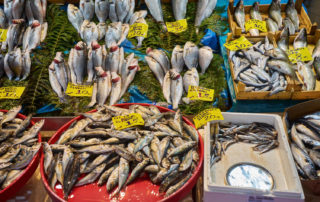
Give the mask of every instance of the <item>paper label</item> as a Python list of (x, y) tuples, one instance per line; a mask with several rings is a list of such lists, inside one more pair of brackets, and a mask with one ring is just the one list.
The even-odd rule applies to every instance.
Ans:
[(128, 34), (128, 38), (138, 37), (142, 37), (147, 38), (148, 29), (148, 25), (143, 23), (134, 23), (134, 24), (130, 26), (129, 32)]
[(208, 122), (215, 120), (224, 120), (224, 119), (221, 112), (219, 108), (209, 108), (211, 109), (207, 109), (201, 112), (194, 117), (193, 120), (197, 129), (202, 126)]
[(293, 50), (289, 50), (288, 53), (289, 61), (290, 59), (291, 63), (295, 64), (299, 61), (305, 62), (306, 61), (311, 61), (313, 59), (311, 54), (308, 48), (306, 47), (304, 48), (302, 48)]
[(68, 96), (77, 97), (90, 97), (92, 96), (93, 86), (91, 85), (75, 85), (69, 82), (67, 88), (66, 93)]
[(179, 20), (174, 22), (166, 22), (166, 24), (168, 32), (175, 33), (180, 33), (186, 31), (188, 26), (187, 21), (186, 19), (181, 19), (183, 20)]
[(6, 41), (8, 29), (0, 29), (0, 42), (2, 42)]
[(251, 29), (257, 29), (262, 32), (267, 32), (267, 30), (266, 21), (264, 21), (253, 19), (251, 19), (245, 23), (245, 27), (246, 31), (249, 31)]
[(206, 88), (195, 86), (189, 86), (188, 93), (187, 97), (191, 99), (192, 100), (212, 101), (213, 101), (214, 95), (214, 91), (215, 90)]
[(134, 126), (140, 125), (144, 125), (144, 121), (141, 115), (137, 113), (131, 113), (131, 114), (123, 116), (117, 116), (112, 118), (112, 120), (116, 130), (120, 130)]
[(246, 49), (252, 46), (252, 44), (243, 36), (241, 36), (241, 37), (235, 40), (225, 43), (225, 47), (230, 50), (233, 51), (241, 50), (242, 49)]
[(0, 90), (0, 99), (20, 99), (21, 95), (22, 95), (25, 89), (25, 87), (1, 87)]

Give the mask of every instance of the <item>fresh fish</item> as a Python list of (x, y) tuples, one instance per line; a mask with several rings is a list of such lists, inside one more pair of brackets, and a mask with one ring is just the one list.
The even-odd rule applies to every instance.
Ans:
[(295, 5), (294, 0), (288, 0), (288, 4), (287, 2), (285, 10), (286, 16), (288, 16), (294, 25), (295, 29), (295, 32), (298, 32), (299, 30), (299, 23), (300, 25), (298, 14), (296, 8), (295, 10)]
[(314, 150), (310, 150), (309, 155), (313, 162), (319, 167), (320, 167), (320, 152)]
[(282, 31), (280, 35), (280, 38), (277, 43), (278, 48), (279, 48), (285, 52), (287, 52), (289, 49), (289, 29), (285, 27)]
[(125, 41), (129, 32), (130, 27), (129, 24), (122, 24), (121, 35), (121, 36), (117, 44), (119, 46)]
[(289, 30), (289, 34), (292, 35), (296, 34), (295, 33), (295, 26), (291, 20), (290, 18), (286, 17), (286, 19), (285, 17), (283, 21), (284, 27), (284, 29), (288, 29)]
[(170, 86), (170, 94), (172, 102), (173, 108), (173, 109), (177, 109), (182, 97), (183, 93), (183, 81), (181, 75), (179, 73), (175, 72), (172, 70), (170, 70), (171, 83)]
[(68, 77), (67, 68), (66, 68), (64, 59), (63, 54), (62, 52), (57, 52), (52, 64), (56, 75), (59, 83), (63, 90), (63, 92), (65, 92), (67, 88), (68, 82)]
[(108, 17), (109, 13), (109, 1), (107, 0), (96, 0), (95, 3), (95, 13), (100, 23), (105, 23)]
[(166, 193), (166, 196), (168, 196), (172, 194), (178, 190), (180, 188), (191, 178), (192, 174), (189, 172), (181, 181), (174, 185), (169, 188)]
[[(139, 36), (137, 37), (136, 38), (138, 42), (136, 46), (136, 48), (141, 48), (142, 47), (142, 43), (144, 39), (144, 37)], [(136, 23), (140, 23), (148, 25), (147, 24), (147, 23), (145, 19), (143, 18), (138, 18), (136, 21)]]
[(4, 12), (2, 8), (0, 10), (0, 28), (4, 29), (7, 28), (7, 20)]
[(90, 163), (90, 164), (86, 166), (85, 170), (84, 168), (84, 173), (88, 173), (92, 172), (95, 168), (105, 162), (110, 156), (110, 154), (103, 154), (98, 156), (91, 162)]
[(189, 150), (183, 158), (183, 159), (179, 167), (179, 171), (182, 172), (180, 171), (185, 171), (190, 168), (191, 165), (193, 160), (193, 150)]
[(41, 25), (45, 20), (45, 18), (46, 14), (43, 7), (42, 6), (42, 2), (46, 2), (45, 1), (39, 0), (33, 0), (35, 1), (30, 1), (30, 3), (33, 14), (34, 19), (39, 21)]
[(192, 67), (197, 68), (198, 64), (199, 54), (199, 48), (192, 42), (189, 41), (185, 43), (183, 55), (184, 61), (185, 63), (188, 68), (189, 69), (194, 68)]
[(118, 166), (118, 164), (116, 164), (114, 165), (101, 174), (101, 175), (98, 182), (98, 186), (102, 186), (103, 184), (107, 182), (108, 179), (111, 174)]
[(243, 0), (240, 0), (236, 6), (234, 16), (235, 16), (235, 20), (240, 28), (242, 29), (242, 32), (245, 32), (245, 16), (244, 7)]
[(172, 67), (176, 72), (181, 73), (183, 69), (185, 63), (184, 62), (183, 54), (184, 50), (180, 45), (176, 45), (172, 52), (171, 61)]
[(319, 57), (315, 57), (314, 60), (313, 65), (316, 72), (317, 80), (320, 80), (320, 55)]
[(9, 186), (12, 182), (20, 176), (24, 170), (13, 170), (9, 171), (6, 178), (2, 184), (1, 188), (4, 189)]
[(277, 24), (280, 29), (283, 27), (283, 20), (281, 14), (281, 5), (280, 1), (282, 0), (272, 0), (272, 2), (269, 8), (269, 15)]
[(105, 38), (106, 31), (107, 27), (106, 23), (102, 22), (101, 22), (97, 24), (98, 34), (98, 40), (101, 40)]
[(166, 33), (167, 29), (166, 26), (164, 22), (162, 9), (161, 2), (160, 0), (145, 0), (145, 2), (152, 16), (162, 27), (163, 31), (165, 31)]
[(93, 171), (88, 174), (83, 178), (82, 178), (75, 184), (76, 188), (77, 186), (81, 186), (92, 183), (99, 177), (104, 170), (104, 169), (106, 165), (106, 163), (104, 163), (96, 167)]
[(144, 169), (149, 163), (149, 159), (144, 159), (142, 162), (138, 163), (136, 167), (132, 170), (131, 174), (128, 179), (126, 183), (126, 185), (130, 184), (131, 183), (142, 173)]
[(78, 157), (76, 157), (66, 174), (67, 177), (64, 179), (65, 181), (63, 188), (64, 194), (64, 198), (67, 199), (73, 187), (76, 183), (80, 174), (80, 158)]
[(11, 23), (8, 29), (6, 42), (2, 43), (2, 49), (5, 50), (7, 46), (9, 52), (14, 51), (14, 50), (19, 44), (19, 40), (22, 35), (23, 37), (24, 22), (24, 20), (22, 19), (16, 19), (12, 20), (12, 25)]
[(94, 22), (89, 22), (88, 20), (84, 20), (80, 28), (80, 35), (81, 37), (87, 45), (91, 44), (93, 41), (97, 41), (99, 36), (99, 32), (97, 26)]
[(165, 72), (169, 71), (170, 67), (170, 63), (168, 58), (165, 52), (161, 50), (157, 49), (155, 49), (147, 48), (146, 52), (148, 56), (152, 57), (155, 60), (159, 63), (164, 73), (167, 73)]
[(29, 164), (32, 160), (36, 154), (37, 154), (41, 147), (41, 144), (39, 143), (25, 150), (25, 152), (20, 152), (18, 156), (16, 157), (15, 162), (15, 163), (10, 166), (10, 169), (20, 170), (24, 168), (29, 165)]
[(296, 37), (293, 44), (294, 49), (296, 49), (303, 48), (308, 46), (307, 41), (307, 33), (306, 28), (302, 28), (299, 33)]
[(109, 0), (109, 17), (112, 22), (112, 23), (119, 22), (119, 21), (116, 10), (116, 4), (117, 0)]
[(204, 74), (209, 66), (210, 66), (211, 62), (213, 58), (213, 53), (211, 48), (207, 46), (205, 46), (199, 49), (199, 63), (201, 70), (201, 74)]
[(197, 5), (197, 9), (195, 22), (196, 32), (197, 33), (199, 32), (199, 28), (203, 20), (204, 20), (209, 17), (212, 13), (216, 5), (217, 1), (218, 0), (199, 0)]
[(131, 18), (130, 19), (129, 24), (132, 25), (140, 18), (145, 18), (147, 16), (148, 12), (145, 10), (142, 10), (134, 12)]
[(0, 125), (2, 127), (3, 127), (3, 123), (4, 124), (13, 120), (14, 120), (18, 113), (21, 111), (22, 107), (21, 105), (14, 107), (10, 109), (7, 113), (4, 114), (1, 120)]
[[(128, 74), (125, 79), (122, 76), (122, 84), (121, 88), (120, 98), (125, 94), (129, 86), (133, 80), (138, 70), (139, 72), (140, 68), (138, 64), (138, 60), (137, 59), (133, 59), (130, 64), (127, 68), (129, 70)], [(125, 66), (127, 66), (126, 64)]]
[(296, 127), (297, 131), (310, 137), (315, 140), (320, 141), (320, 137), (310, 129), (303, 124), (297, 124)]
[(14, 145), (20, 144), (26, 141), (36, 137), (37, 136), (39, 132), (42, 128), (45, 122), (45, 120), (43, 119), (41, 120), (36, 123), (27, 131), (25, 131), (23, 135), (21, 136), (23, 137), (17, 138), (13, 141)]
[(88, 124), (92, 122), (92, 120), (87, 118), (85, 119), (83, 119), (77, 122), (75, 126), (73, 128), (69, 129), (62, 134), (57, 143), (60, 144), (64, 144), (69, 141), (73, 139), (78, 135), (79, 135), (80, 131), (82, 131)]
[(121, 88), (121, 77), (115, 72), (111, 72), (111, 80), (112, 86), (111, 88), (110, 103), (108, 104), (112, 105), (116, 104), (120, 98)]
[(12, 19), (14, 19), (12, 15), (13, 11), (12, 13), (13, 5), (13, 0), (4, 0), (4, 11), (7, 21), (10, 24), (8, 25), (12, 24)]
[(130, 19), (131, 19), (134, 13), (135, 7), (135, 0), (129, 0), (129, 9), (127, 14), (124, 20), (124, 23), (129, 23)]
[(121, 166), (116, 167), (118, 168), (115, 168), (108, 179), (106, 187), (107, 187), (107, 191), (110, 192), (118, 185), (119, 181), (119, 168)]
[(165, 156), (170, 143), (171, 137), (168, 136), (164, 138), (160, 141), (159, 145), (160, 153), (160, 161), (162, 161), (162, 160)]
[(267, 30), (274, 33), (278, 31), (279, 29), (279, 28), (276, 22), (274, 21), (272, 20), (274, 19), (268, 18), (265, 20), (267, 25)]
[(12, 15), (13, 19), (20, 19), (22, 16), (24, 10), (25, 4), (25, 0), (14, 0), (12, 4)]
[(292, 65), (289, 63), (285, 61), (272, 59), (267, 62), (268, 67), (272, 68), (272, 69), (280, 72), (290, 76), (293, 78), (297, 78), (296, 77), (293, 65)]
[(22, 54), (22, 78), (20, 79), (21, 81), (26, 79), (29, 76), (31, 68), (31, 63), (30, 52), (28, 51), (23, 51)]
[(196, 142), (195, 141), (191, 141), (186, 143), (185, 143), (180, 146), (177, 147), (172, 150), (168, 155), (168, 157), (170, 157), (174, 156), (179, 155), (188, 151), (193, 148), (196, 144)]
[(309, 91), (311, 91), (315, 89), (316, 82), (315, 75), (312, 68), (312, 64), (306, 64), (302, 62), (298, 61), (297, 66), (298, 64), (298, 70), (299, 74), (302, 79), (303, 83), (303, 89)]
[(49, 78), (50, 84), (52, 88), (52, 90), (56, 93), (60, 100), (60, 102), (64, 103), (65, 101), (65, 92), (60, 84), (56, 74), (55, 71), (53, 62), (49, 67), (48, 69), (49, 73)]
[(118, 180), (118, 186), (117, 190), (113, 193), (112, 192), (112, 196), (116, 196), (114, 195), (118, 194), (125, 184), (125, 183), (127, 180), (129, 173), (129, 168), (130, 170), (129, 163), (126, 159), (122, 158), (120, 158), (118, 170), (119, 174), (118, 175), (119, 179)]
[(84, 77), (86, 68), (86, 46), (84, 42), (80, 41), (75, 45), (74, 49), (71, 50), (68, 61), (69, 66), (71, 75), (71, 82), (74, 84), (82, 84), (83, 82)]
[(313, 58), (320, 57), (320, 40), (318, 40), (314, 48), (312, 55)]
[(165, 75), (161, 66), (156, 60), (149, 56), (146, 56), (145, 59), (147, 62), (149, 67), (153, 73), (156, 77), (158, 81), (159, 81), (161, 86), (163, 85), (164, 75)]
[(172, 103), (171, 94), (171, 75), (169, 70), (165, 75), (164, 79), (163, 80), (162, 89), (165, 100), (166, 98), (167, 103), (171, 104)]
[(45, 142), (43, 143), (44, 153), (44, 170), (47, 175), (49, 175), (49, 170), (51, 166), (53, 159), (54, 161), (53, 153), (51, 149), (51, 148), (47, 142)]
[(67, 12), (68, 16), (68, 18), (71, 23), (77, 31), (79, 34), (81, 30), (81, 24), (82, 26), (84, 19), (81, 10), (77, 7), (72, 4), (68, 4)]
[(81, 12), (82, 12), (84, 19), (84, 20), (88, 20), (91, 21), (94, 16), (95, 10), (95, 5), (93, 0), (80, 0), (79, 7)]
[(0, 157), (0, 164), (7, 163), (11, 161), (19, 154), (21, 150), (21, 146), (19, 145), (17, 146), (11, 147), (7, 153), (6, 153)]
[(125, 19), (128, 13), (130, 8), (129, 5), (129, 0), (117, 0), (116, 3), (116, 12), (118, 20), (118, 21), (123, 22), (124, 22)]
[(109, 24), (107, 30), (106, 29), (105, 40), (106, 46), (108, 49), (112, 47), (112, 46), (118, 42), (121, 36), (122, 30), (122, 23), (120, 22), (116, 22)]
[(177, 22), (179, 20), (185, 19), (187, 7), (188, 0), (173, 0), (172, 3), (172, 7), (174, 16)]

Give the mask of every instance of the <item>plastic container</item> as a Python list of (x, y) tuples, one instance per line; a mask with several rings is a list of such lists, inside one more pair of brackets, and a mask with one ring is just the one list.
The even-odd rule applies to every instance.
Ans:
[[(0, 201), (5, 201), (13, 197), (18, 191), (20, 189), (25, 185), (32, 176), (36, 169), (37, 169), (39, 162), (40, 156), (42, 152), (42, 148), (40, 148), (40, 149), (29, 164), (15, 181), (12, 182), (9, 186), (4, 189), (0, 191)], [(27, 117), (21, 114), (19, 114), (15, 117), (22, 119), (24, 119)], [(39, 132), (38, 137), (38, 142), (42, 143), (41, 142), (41, 135)], [(34, 124), (34, 122), (32, 120), (30, 124), (32, 127)], [(7, 110), (0, 110), (0, 112), (7, 112)]]
[[(243, 123), (261, 122), (273, 125), (278, 132), (279, 147), (261, 155), (251, 149), (253, 145), (244, 143), (237, 143), (230, 146), (220, 161), (210, 167), (210, 125), (208, 124), (205, 129), (206, 133), (205, 142), (204, 183), (204, 202), (213, 200), (218, 201), (229, 202), (234, 201), (241, 202), (256, 201), (293, 202), (304, 201), (304, 196), (299, 178), (295, 167), (294, 162), (283, 126), (281, 119), (278, 115), (260, 114), (234, 113), (222, 113), (225, 120), (220, 122)], [(274, 189), (270, 191), (264, 191), (251, 188), (244, 188), (228, 186), (225, 181), (228, 168), (235, 164), (244, 162), (253, 163), (263, 167), (269, 171), (273, 177), (275, 185)]]
[[(124, 189), (120, 193), (119, 197), (117, 198), (110, 199), (108, 194), (106, 190), (106, 186), (99, 187), (96, 182), (91, 184), (73, 188), (67, 201), (74, 201), (78, 202), (83, 201), (147, 201), (158, 201), (175, 202), (180, 200), (184, 198), (192, 189), (196, 183), (202, 171), (203, 159), (204, 148), (202, 139), (199, 133), (199, 141), (198, 150), (200, 158), (199, 162), (192, 176), (187, 183), (176, 192), (170, 196), (164, 199), (164, 195), (160, 195), (158, 191), (160, 185), (155, 185), (151, 182), (146, 174), (138, 179), (133, 183), (129, 185)], [(47, 181), (46, 176), (44, 172), (44, 155), (42, 155), (40, 165), (40, 169), (42, 180), (49, 195), (52, 201), (64, 201), (62, 188), (60, 184), (55, 186), (55, 191), (53, 191)], [(79, 120), (83, 118), (82, 116), (78, 116), (73, 119), (67, 123), (55, 133), (48, 143), (52, 144), (56, 142), (64, 131), (75, 121)], [(119, 104), (115, 106), (123, 108), (127, 108), (131, 105), (134, 105), (135, 103), (129, 104)], [(157, 106), (161, 112), (174, 112), (169, 109)], [(183, 117), (184, 122), (194, 127), (192, 123), (187, 119)], [(149, 106), (149, 104), (138, 104), (144, 106)], [(95, 110), (89, 112), (95, 112)]]

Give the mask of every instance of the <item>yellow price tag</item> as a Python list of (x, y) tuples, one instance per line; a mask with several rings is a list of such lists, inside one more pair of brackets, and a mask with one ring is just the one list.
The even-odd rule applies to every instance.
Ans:
[(304, 48), (302, 48), (293, 50), (289, 50), (288, 53), (289, 61), (290, 59), (291, 63), (295, 64), (299, 61), (305, 62), (306, 61), (311, 61), (313, 59), (311, 54), (308, 48), (306, 47)]
[(262, 32), (267, 32), (267, 30), (266, 21), (264, 21), (253, 19), (251, 19), (245, 23), (245, 27), (246, 31), (249, 31), (251, 29), (257, 29), (261, 31)]
[(131, 25), (129, 30), (128, 37), (129, 38), (138, 37), (142, 37), (147, 38), (148, 29), (148, 25), (143, 23), (136, 23), (132, 25)]
[(144, 121), (141, 115), (137, 113), (131, 113), (131, 114), (123, 116), (117, 116), (112, 118), (112, 120), (116, 130), (120, 130), (134, 126), (140, 125), (144, 125)]
[(187, 97), (191, 99), (192, 100), (212, 101), (213, 101), (214, 95), (214, 91), (215, 90), (206, 88), (195, 86), (189, 86), (188, 93)]
[(181, 19), (183, 20), (179, 20), (174, 22), (166, 22), (166, 24), (168, 32), (175, 33), (180, 33), (186, 31), (188, 26), (187, 21), (186, 19)]
[(69, 82), (67, 88), (66, 93), (68, 96), (77, 97), (90, 97), (92, 96), (93, 86), (91, 85), (75, 85)]
[(211, 109), (207, 109), (201, 112), (194, 117), (193, 120), (197, 129), (202, 126), (208, 122), (215, 120), (224, 120), (224, 119), (221, 112), (219, 108), (209, 108)]
[(6, 41), (8, 29), (0, 29), (0, 42), (2, 42)]
[(241, 37), (235, 40), (225, 43), (225, 47), (230, 50), (232, 51), (236, 51), (238, 50), (250, 48), (253, 45), (243, 36), (241, 36)]
[(25, 89), (25, 87), (1, 87), (0, 90), (0, 99), (20, 99), (21, 95), (22, 95)]

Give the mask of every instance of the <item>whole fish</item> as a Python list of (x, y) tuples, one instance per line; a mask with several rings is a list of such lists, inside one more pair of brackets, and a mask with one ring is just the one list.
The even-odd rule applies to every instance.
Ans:
[(22, 54), (22, 78), (20, 79), (21, 81), (26, 79), (29, 76), (31, 68), (31, 63), (30, 52), (28, 51), (23, 51)]
[(291, 18), (286, 17), (286, 19), (285, 17), (283, 21), (284, 27), (284, 29), (288, 29), (290, 35), (294, 35), (295, 33), (295, 27), (293, 23), (290, 19)]
[[(136, 38), (138, 42), (136, 46), (136, 48), (141, 48), (142, 47), (142, 43), (144, 39), (145, 38), (141, 36), (137, 36)], [(147, 26), (147, 23), (145, 19), (141, 17), (142, 18), (139, 18), (134, 22), (139, 23), (146, 24)]]
[(111, 91), (111, 85), (112, 87), (111, 80), (111, 76), (110, 72), (107, 72), (102, 69), (102, 67), (96, 67), (97, 75), (97, 90), (96, 99), (99, 106), (103, 106), (105, 103)]
[(76, 183), (80, 174), (80, 158), (78, 157), (76, 157), (66, 174), (67, 177), (63, 180), (68, 183), (64, 183), (63, 189), (64, 193), (64, 198), (67, 199), (73, 187)]
[(164, 75), (165, 75), (163, 70), (161, 66), (156, 60), (149, 56), (146, 56), (145, 59), (146, 60), (149, 67), (153, 73), (156, 77), (158, 81), (159, 81), (161, 86), (163, 85)]
[[(253, 19), (259, 20), (262, 21), (262, 18), (259, 11), (259, 2), (255, 2), (251, 8), (250, 11), (250, 18)], [(257, 29), (250, 29), (249, 31), (251, 36), (259, 36), (259, 30)]]
[(124, 20), (124, 23), (129, 23), (129, 22), (131, 19), (134, 13), (135, 7), (135, 0), (129, 0), (129, 9), (127, 14)]
[(267, 26), (267, 30), (274, 33), (278, 31), (279, 29), (278, 25), (277, 24), (273, 19), (269, 18), (268, 18), (266, 19), (265, 19)]
[(27, 29), (24, 34), (23, 43), (23, 50), (28, 50), (30, 51), (34, 49), (39, 45), (40, 45), (41, 39), (41, 26), (39, 22), (40, 21), (34, 20), (32, 24)]
[(23, 72), (21, 49), (19, 48), (14, 51), (7, 53), (4, 59), (4, 69), (10, 81), (11, 80), (14, 78), (12, 77), (16, 77), (15, 80), (19, 81), (21, 77)]
[(14, 0), (4, 0), (4, 11), (7, 21), (9, 25), (12, 24), (12, 19), (14, 19), (12, 15), (13, 1)]
[(171, 60), (172, 70), (173, 68), (176, 72), (181, 73), (183, 69), (185, 62), (184, 64), (183, 54), (184, 50), (180, 45), (176, 45), (173, 50), (172, 53)]
[(118, 20), (118, 21), (123, 22), (124, 22), (125, 19), (128, 13), (130, 8), (129, 4), (129, 0), (117, 0), (116, 3), (116, 12)]
[(148, 13), (147, 10), (142, 10), (134, 12), (131, 18), (130, 19), (129, 24), (131, 25), (135, 23), (136, 23), (136, 21), (140, 18), (144, 18), (146, 17)]
[(84, 19), (85, 20), (91, 21), (94, 16), (95, 10), (95, 5), (93, 1), (94, 0), (80, 0), (79, 7), (81, 12), (82, 12)]
[(57, 76), (55, 72), (54, 66), (55, 65), (51, 64), (48, 69), (49, 73), (49, 80), (52, 90), (56, 93), (60, 100), (60, 102), (64, 103), (65, 101), (65, 92), (59, 82)]
[(31, 25), (34, 20), (33, 12), (31, 6), (31, 0), (25, 0), (25, 13), (28, 20), (28, 25)]
[(72, 48), (69, 55), (68, 64), (70, 69), (71, 77), (71, 82), (74, 84), (82, 84), (83, 82), (84, 77), (86, 68), (86, 57), (87, 59), (86, 50), (86, 46), (84, 42), (80, 41), (75, 46), (73, 50)]
[(76, 186), (81, 186), (92, 183), (99, 177), (104, 170), (104, 169), (106, 165), (106, 163), (104, 163), (96, 167), (93, 171), (88, 174), (83, 178), (76, 183), (75, 186), (78, 187)]
[(172, 3), (172, 7), (174, 16), (176, 21), (180, 20), (185, 19), (187, 7), (188, 0), (173, 0)]
[(172, 103), (171, 94), (171, 75), (169, 70), (165, 75), (163, 80), (162, 89), (163, 94), (165, 99), (166, 99), (167, 103), (170, 104)]
[(202, 22), (211, 15), (216, 5), (217, 1), (218, 0), (199, 0), (197, 5), (197, 9), (195, 22), (196, 32), (197, 33), (199, 32), (199, 28)]
[(281, 14), (281, 5), (280, 1), (282, 0), (272, 0), (272, 2), (269, 8), (269, 14), (270, 18), (272, 18), (277, 24), (280, 29), (283, 27), (283, 20)]
[(98, 34), (98, 40), (101, 40), (105, 38), (106, 31), (107, 27), (106, 23), (102, 22), (101, 22), (97, 24)]
[(9, 110), (6, 114), (4, 114), (1, 120), (0, 126), (4, 125), (3, 124), (11, 121), (14, 120), (18, 113), (21, 111), (22, 107), (21, 105), (14, 107)]
[(27, 149), (23, 152), (20, 152), (16, 159), (15, 163), (10, 166), (11, 169), (16, 169), (16, 170), (25, 168), (31, 161), (38, 152), (41, 146), (41, 144), (39, 143)]
[(126, 79), (124, 79), (124, 81), (122, 77), (122, 81), (121, 89), (120, 98), (124, 95), (134, 78), (138, 70), (139, 72), (140, 68), (138, 64), (138, 60), (136, 59), (134, 59), (128, 67), (129, 71), (127, 77), (126, 75)]
[(289, 63), (285, 61), (272, 59), (267, 62), (268, 67), (269, 67), (275, 70), (290, 76), (293, 78), (297, 78), (296, 77), (293, 65), (292, 65)]
[(211, 63), (211, 62), (213, 58), (213, 54), (212, 50), (209, 46), (205, 46), (199, 49), (199, 63), (201, 70), (201, 74), (204, 74)]
[(317, 80), (320, 80), (320, 55), (318, 58), (318, 56), (314, 58), (314, 60), (313, 65), (316, 72)]
[(136, 167), (132, 170), (131, 174), (128, 179), (126, 183), (126, 185), (130, 184), (131, 183), (143, 172), (144, 168), (148, 165), (149, 161), (149, 159), (144, 159), (142, 162), (138, 163)]
[(13, 170), (9, 171), (6, 178), (2, 184), (1, 188), (3, 189), (7, 187), (16, 179), (21, 175), (24, 170)]
[(166, 26), (164, 22), (162, 9), (161, 2), (160, 0), (146, 0), (145, 2), (152, 16), (162, 27), (163, 31), (165, 31), (166, 33), (167, 29)]
[(168, 58), (166, 54), (163, 50), (147, 48), (146, 52), (148, 56), (152, 57), (155, 60), (159, 63), (164, 73), (167, 73), (165, 72), (169, 71), (170, 67), (170, 63)]
[(114, 0), (109, 0), (109, 17), (112, 22), (112, 23), (119, 22), (119, 21), (116, 10), (116, 2), (118, 1)]
[(16, 19), (12, 20), (12, 25), (11, 23), (8, 29), (6, 42), (2, 43), (2, 49), (6, 49), (7, 46), (9, 52), (14, 50), (19, 44), (19, 40), (22, 35), (24, 24), (24, 20), (22, 19)]
[(188, 68), (189, 69), (194, 68), (192, 67), (197, 68), (198, 64), (199, 54), (199, 48), (192, 42), (189, 41), (185, 43), (183, 55), (184, 61), (185, 63)]
[(167, 190), (166, 195), (167, 196), (171, 195), (172, 194), (180, 188), (191, 178), (192, 174), (190, 173), (188, 173), (183, 179), (176, 184), (172, 186)]
[(68, 83), (68, 77), (67, 68), (66, 68), (64, 59), (63, 54), (62, 52), (57, 52), (55, 57), (53, 61), (53, 67), (55, 70), (56, 75), (58, 80), (60, 84), (63, 89), (64, 93), (66, 91)]
[(31, 8), (33, 15), (34, 19), (39, 21), (41, 25), (45, 20), (45, 18), (46, 14), (44, 9), (42, 5), (44, 5), (41, 3), (45, 1), (39, 0), (33, 0), (35, 1), (30, 1)]
[(129, 163), (126, 159), (122, 158), (120, 158), (118, 170), (119, 174), (118, 175), (119, 179), (118, 180), (118, 186), (117, 190), (113, 193), (112, 192), (112, 196), (116, 196), (114, 195), (118, 194), (125, 184), (125, 183), (127, 180), (129, 173), (129, 168), (130, 170)]
[(285, 52), (289, 50), (289, 29), (285, 27), (282, 31), (280, 35), (280, 38), (277, 43), (278, 47), (279, 48)]
[(81, 30), (81, 25), (83, 24), (84, 18), (83, 19), (82, 11), (77, 7), (72, 4), (68, 4), (67, 12), (68, 18), (71, 23), (77, 31), (79, 34)]
[(106, 186), (107, 187), (107, 191), (110, 192), (118, 185), (119, 179), (119, 166), (116, 168), (115, 168), (108, 179)]
[(300, 23), (297, 11), (295, 8), (295, 5), (294, 0), (288, 0), (288, 4), (287, 2), (285, 9), (286, 16), (288, 16), (294, 25), (295, 29), (295, 32), (298, 32), (299, 30), (299, 25)]
[(93, 53), (94, 51), (92, 47), (93, 46), (89, 46), (88, 52), (87, 65), (86, 63), (87, 75), (87, 83), (92, 83), (95, 79), (96, 75), (95, 68), (97, 67), (94, 67), (94, 62)]
[(298, 61), (297, 66), (298, 64), (298, 70), (299, 74), (303, 81), (303, 89), (309, 91), (311, 91), (315, 89), (316, 79), (315, 80), (315, 75), (312, 68), (312, 63), (310, 64), (306, 64), (302, 62)]
[(116, 22), (109, 24), (107, 29), (106, 31), (105, 40), (106, 46), (107, 48), (111, 48), (111, 47), (114, 43), (116, 44), (119, 40), (121, 36), (122, 30), (122, 23), (120, 22)]
[(117, 43), (118, 46), (120, 46), (122, 42), (124, 42), (126, 39), (129, 32), (130, 27), (129, 24), (122, 24), (121, 32), (121, 36)]
[(111, 72), (111, 80), (112, 86), (111, 88), (110, 103), (108, 104), (112, 105), (116, 104), (120, 98), (121, 88), (121, 77), (115, 72)]
[(81, 38), (85, 41), (87, 45), (91, 44), (92, 41), (96, 41), (98, 40), (99, 34), (97, 26), (94, 22), (89, 22), (88, 20), (84, 20), (81, 26), (80, 30), (80, 34)]
[(95, 3), (95, 13), (100, 23), (105, 23), (108, 17), (109, 13), (109, 1), (107, 0), (96, 0)]
[(240, 28), (242, 29), (242, 32), (245, 32), (245, 16), (244, 7), (243, 0), (240, 0), (236, 6), (234, 16), (235, 16), (235, 20)]
[(119, 72), (120, 54), (121, 56), (120, 51), (121, 50), (117, 45), (113, 45), (110, 49), (110, 51), (108, 57), (108, 65), (110, 69), (111, 72), (115, 72), (115, 73)]
[[(176, 72), (171, 72), (173, 70), (170, 70), (171, 84), (170, 85), (171, 92), (170, 94), (172, 101), (173, 109), (177, 109), (182, 97), (183, 93), (183, 82), (182, 78), (180, 74)], [(173, 77), (174, 74), (174, 79)]]
[(183, 79), (183, 84), (185, 92), (188, 92), (189, 86), (199, 86), (199, 76), (198, 72), (196, 68), (191, 68), (193, 69), (189, 70), (184, 74)]
[(308, 46), (307, 39), (307, 33), (306, 28), (302, 28), (299, 33), (296, 37), (293, 44), (294, 49), (296, 49), (303, 48)]
[(2, 8), (0, 10), (0, 28), (4, 29), (7, 28), (7, 20), (4, 12)]
[(312, 53), (312, 57), (315, 58), (316, 57), (320, 57), (320, 40), (318, 40), (316, 44)]
[(22, 16), (24, 10), (25, 4), (25, 0), (14, 0), (12, 4), (12, 15), (13, 19), (20, 19)]
[(37, 136), (39, 132), (42, 128), (45, 122), (45, 120), (43, 119), (39, 121), (32, 126), (29, 130), (24, 132), (23, 136), (19, 138), (17, 138), (13, 141), (14, 145), (20, 144), (26, 142), (26, 141), (36, 137)]

